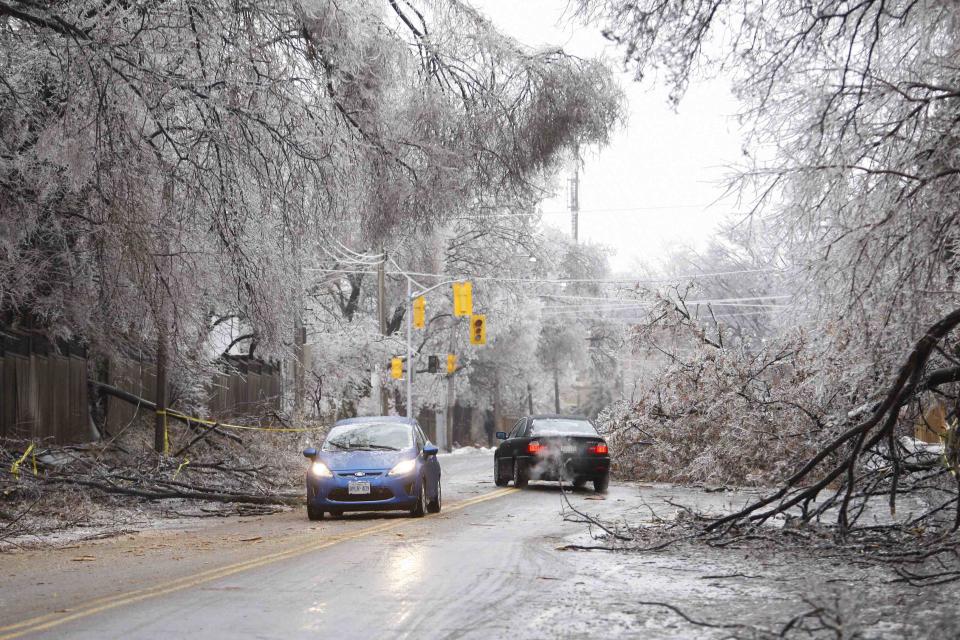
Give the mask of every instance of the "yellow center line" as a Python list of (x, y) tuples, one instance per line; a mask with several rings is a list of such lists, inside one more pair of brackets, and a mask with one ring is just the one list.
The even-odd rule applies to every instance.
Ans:
[[(111, 596), (102, 597), (81, 604), (67, 611), (42, 615), (0, 628), (0, 640), (7, 640), (42, 631), (110, 609), (197, 586), (205, 583), (269, 564), (333, 546), (342, 543), (414, 523), (421, 520), (399, 520), (368, 527), (352, 533), (330, 537), (321, 541), (266, 555), (258, 558), (204, 571), (193, 575), (175, 579), (164, 583)], [(444, 512), (452, 512), (515, 492), (515, 488), (506, 488), (455, 503), (444, 508)]]

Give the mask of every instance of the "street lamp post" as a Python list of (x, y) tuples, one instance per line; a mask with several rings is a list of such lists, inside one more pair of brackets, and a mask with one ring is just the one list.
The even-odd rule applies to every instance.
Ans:
[[(405, 277), (407, 281), (407, 296), (405, 314), (407, 318), (407, 372), (406, 395), (406, 414), (408, 418), (414, 418), (413, 406), (412, 381), (414, 370), (413, 359), (412, 322), (412, 305), (414, 300), (440, 287), (452, 284), (459, 281), (455, 279), (446, 280), (427, 287), (418, 282), (401, 268), (393, 259), (389, 258), (399, 274)], [(416, 291), (412, 290), (415, 283), (420, 289)]]
[(412, 279), (407, 275), (407, 299), (405, 312), (407, 323), (407, 364), (408, 372), (406, 386), (406, 409), (407, 417), (413, 419), (412, 392), (412, 381), (414, 372), (412, 338), (412, 312), (411, 307), (413, 300), (412, 291)]

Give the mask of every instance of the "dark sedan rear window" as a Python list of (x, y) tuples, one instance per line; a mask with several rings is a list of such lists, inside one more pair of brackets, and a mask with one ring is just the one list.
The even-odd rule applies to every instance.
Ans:
[(590, 422), (586, 420), (564, 419), (554, 419), (538, 419), (533, 421), (531, 432), (532, 436), (559, 435), (598, 435), (597, 431)]

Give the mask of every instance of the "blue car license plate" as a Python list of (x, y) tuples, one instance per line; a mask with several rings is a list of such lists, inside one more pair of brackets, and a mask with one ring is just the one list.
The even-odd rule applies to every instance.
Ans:
[(368, 482), (350, 481), (348, 484), (348, 493), (352, 495), (367, 495), (371, 493), (370, 487), (370, 483)]

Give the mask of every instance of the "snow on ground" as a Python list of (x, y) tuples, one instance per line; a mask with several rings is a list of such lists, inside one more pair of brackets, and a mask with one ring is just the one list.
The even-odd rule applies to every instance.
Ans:
[(441, 455), (488, 455), (493, 454), (496, 448), (494, 447), (466, 446), (464, 447), (459, 447), (455, 448), (449, 453)]

